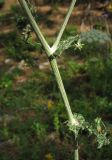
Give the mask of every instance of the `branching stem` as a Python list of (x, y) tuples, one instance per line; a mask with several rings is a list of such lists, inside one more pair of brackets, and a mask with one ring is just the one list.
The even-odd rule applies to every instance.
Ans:
[[(68, 115), (69, 119), (69, 123), (72, 125), (77, 125), (79, 124), (77, 120), (73, 117), (73, 113), (72, 113), (70, 105), (66, 93), (61, 77), (58, 67), (56, 59), (52, 59), (51, 61), (50, 59), (50, 63), (57, 82), (58, 86), (59, 89), (64, 102), (64, 104), (66, 108)], [(42, 44), (45, 50), (48, 57), (50, 57), (53, 53), (52, 48), (50, 48), (49, 44), (48, 44), (40, 30), (29, 8), (28, 7), (28, 6), (25, 0), (19, 0), (19, 1), (27, 16), (33, 29), (34, 30), (37, 37), (38, 37)], [(70, 6), (70, 10), (69, 8), (68, 13), (65, 19), (64, 24), (63, 24), (58, 37), (56, 43), (57, 44), (58, 44), (62, 35), (64, 31), (70, 16), (75, 4), (76, 0), (73, 0)]]

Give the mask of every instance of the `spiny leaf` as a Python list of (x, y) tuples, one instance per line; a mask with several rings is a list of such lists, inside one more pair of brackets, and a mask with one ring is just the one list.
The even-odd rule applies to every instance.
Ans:
[(77, 48), (81, 48), (81, 41), (79, 41), (79, 36), (77, 35), (75, 36), (71, 36), (69, 37), (65, 40), (61, 41), (58, 47), (57, 52), (56, 51), (57, 56), (59, 56), (66, 50), (72, 47)]
[(74, 133), (76, 138), (78, 137), (80, 131), (86, 130), (87, 131), (89, 135), (94, 135), (98, 144), (98, 149), (105, 145), (107, 145), (111, 142), (109, 142), (109, 138), (107, 136), (107, 130), (104, 124), (101, 119), (102, 118), (96, 118), (93, 123), (86, 122), (85, 118), (80, 114), (76, 114), (78, 113), (74, 114), (74, 118), (78, 120), (79, 124), (80, 125), (75, 126), (77, 125), (72, 125), (68, 123), (69, 129), (71, 131)]

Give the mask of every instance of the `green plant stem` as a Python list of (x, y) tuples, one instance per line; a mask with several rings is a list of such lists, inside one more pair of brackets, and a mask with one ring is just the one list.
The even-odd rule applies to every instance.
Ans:
[(79, 153), (78, 146), (78, 142), (76, 138), (75, 142), (76, 142), (74, 153), (74, 160), (79, 160)]
[[(35, 32), (36, 35), (40, 40), (44, 48), (49, 59), (51, 67), (52, 67), (53, 72), (55, 76), (56, 81), (58, 85), (59, 90), (63, 99), (64, 104), (68, 115), (69, 121), (70, 124), (73, 125), (79, 125), (79, 122), (74, 117), (70, 106), (66, 92), (64, 87), (60, 73), (58, 67), (57, 62), (55, 58), (54, 59), (50, 59), (49, 57), (56, 51), (55, 48), (50, 48), (50, 47), (46, 41), (39, 28), (35, 21), (35, 20), (31, 13), (29, 8), (28, 7), (26, 2), (24, 1), (26, 0), (19, 0), (19, 1), (21, 5), (25, 11), (28, 18), (32, 27)], [(64, 24), (63, 24), (59, 34), (57, 38), (56, 43), (53, 45), (56, 45), (56, 48), (59, 43), (62, 35), (64, 31), (67, 24), (69, 18), (73, 9), (74, 5), (76, 1), (77, 0), (73, 0), (69, 10), (66, 18), (65, 19)], [(79, 148), (76, 148), (75, 153), (75, 160), (79, 160), (78, 149)]]
[[(72, 125), (77, 125), (79, 124), (77, 120), (73, 117), (73, 113), (72, 113), (71, 109), (66, 93), (61, 77), (60, 73), (58, 68), (56, 59), (52, 59), (54, 60), (50, 60), (50, 63), (55, 76), (55, 78), (56, 80), (61, 94), (66, 108), (68, 115), (69, 119), (69, 123)], [(45, 50), (48, 57), (50, 57), (51, 54), (52, 56), (52, 51), (50, 47), (46, 41), (39, 28), (35, 21), (34, 17), (33, 17), (31, 12), (25, 0), (19, 0), (20, 3), (26, 13), (27, 16), (33, 29), (34, 30), (36, 35), (40, 40)], [(72, 4), (73, 6), (73, 3)], [(71, 9), (71, 6), (70, 7)]]
[(71, 4), (69, 8), (66, 16), (64, 21), (62, 25), (59, 33), (54, 44), (53, 43), (52, 49), (53, 47), (55, 51), (56, 50), (60, 42), (62, 36), (67, 25), (69, 19), (74, 8), (74, 6), (76, 2), (76, 0), (72, 0)]
[(74, 160), (79, 160), (79, 153), (78, 149), (79, 148), (75, 149), (74, 154)]
[[(70, 105), (68, 100), (64, 86), (62, 81), (60, 73), (58, 68), (56, 59), (54, 59), (50, 61), (51, 66), (55, 76), (55, 78), (57, 82), (58, 86), (59, 89), (64, 102), (64, 104), (66, 108), (68, 115), (70, 123), (73, 124), (75, 120), (74, 120)], [(77, 121), (76, 122), (77, 124)]]
[(40, 29), (36, 23), (36, 22), (33, 16), (32, 15), (32, 14), (25, 0), (18, 0), (25, 12), (29, 20), (32, 27), (35, 32), (36, 36), (38, 37), (42, 44), (45, 50), (49, 57), (51, 54), (51, 49), (49, 45), (42, 34), (40, 30)]

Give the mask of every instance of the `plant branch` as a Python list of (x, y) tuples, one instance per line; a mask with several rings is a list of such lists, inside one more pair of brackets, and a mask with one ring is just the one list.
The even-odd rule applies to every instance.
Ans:
[(72, 0), (71, 4), (69, 8), (66, 16), (64, 21), (62, 25), (59, 33), (57, 37), (55, 42), (52, 47), (53, 50), (56, 51), (62, 36), (67, 25), (69, 19), (74, 8), (74, 6), (76, 2), (76, 0)]
[(22, 7), (26, 13), (32, 27), (35, 32), (36, 36), (38, 37), (42, 44), (47, 54), (50, 56), (52, 51), (51, 50), (50, 46), (49, 45), (45, 39), (43, 35), (40, 30), (40, 29), (37, 24), (33, 16), (32, 15), (32, 14), (25, 0), (18, 0)]
[[(53, 59), (51, 59), (49, 58), (50, 63), (57, 82), (58, 86), (59, 89), (64, 102), (64, 104), (66, 108), (69, 119), (69, 123), (72, 125), (79, 125), (79, 124), (76, 118), (75, 119), (71, 110), (70, 104), (69, 103), (68, 98), (66, 94), (66, 93), (61, 77), (58, 67), (57, 62), (55, 58)], [(35, 21), (35, 20), (32, 15), (28, 7), (26, 2), (24, 1), (26, 0), (19, 0), (20, 3), (24, 10), (25, 10), (26, 14), (30, 21), (32, 27), (35, 32), (36, 36), (39, 37), (40, 40), (46, 52), (48, 57), (50, 57), (53, 53), (51, 49), (44, 38), (38, 26)], [(65, 23), (66, 24), (68, 19), (69, 19), (69, 16), (71, 15), (67, 16), (68, 17)], [(73, 6), (74, 2), (73, 4), (74, 0), (72, 3)], [(70, 12), (69, 14), (71, 13), (71, 9)], [(65, 25), (63, 25), (65, 26), (67, 25)]]

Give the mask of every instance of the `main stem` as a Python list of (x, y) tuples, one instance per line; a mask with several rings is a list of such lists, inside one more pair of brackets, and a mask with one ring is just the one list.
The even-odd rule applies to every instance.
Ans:
[(79, 148), (75, 149), (74, 154), (74, 160), (79, 160), (79, 150), (78, 149)]
[(79, 160), (79, 153), (78, 146), (78, 142), (76, 138), (75, 141), (76, 144), (75, 145), (74, 156), (74, 160)]
[[(54, 59), (50, 61), (51, 66), (55, 76), (56, 82), (57, 80), (58, 87), (59, 89), (64, 102), (64, 104), (66, 108), (68, 115), (70, 123), (73, 124), (75, 120), (74, 119), (71, 109), (68, 99), (66, 93), (62, 80), (60, 73), (58, 68), (56, 59)], [(77, 124), (77, 121), (76, 122)]]

